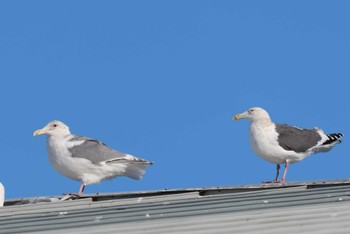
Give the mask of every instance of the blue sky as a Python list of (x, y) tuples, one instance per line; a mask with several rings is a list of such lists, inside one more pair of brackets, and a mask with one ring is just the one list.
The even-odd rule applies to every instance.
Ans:
[[(350, 18), (348, 1), (199, 1), (0, 1), (0, 56), (1, 148), (0, 181), (6, 186), (7, 198), (56, 195), (77, 191), (80, 183), (61, 176), (51, 166), (47, 158), (46, 137), (32, 137), (33, 132), (55, 118), (69, 125), (72, 133), (95, 138), (120, 151), (154, 161), (155, 165), (149, 168), (142, 181), (121, 178), (86, 187), (86, 193), (132, 191), (211, 186), (223, 186), (258, 183), (274, 178), (275, 166), (255, 156), (248, 143), (248, 121), (231, 121), (232, 116), (254, 106), (261, 106), (268, 110), (274, 121), (309, 128), (318, 126), (326, 132), (349, 132), (349, 108)], [(343, 142), (327, 154), (317, 154), (290, 167), (287, 181), (347, 178), (350, 174), (347, 135)]]

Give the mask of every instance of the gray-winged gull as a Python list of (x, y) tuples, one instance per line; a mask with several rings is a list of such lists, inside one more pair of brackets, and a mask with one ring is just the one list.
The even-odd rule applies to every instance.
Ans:
[[(250, 128), (250, 143), (253, 150), (257, 155), (266, 160), (277, 165), (277, 172), (275, 180), (269, 182), (278, 183), (282, 183), (286, 181), (286, 177), (289, 164), (303, 160), (306, 157), (319, 152), (327, 152), (336, 144), (341, 142), (340, 138), (344, 136), (341, 133), (325, 134), (322, 130), (317, 128), (311, 129), (305, 129), (287, 125), (272, 122), (270, 116), (265, 109), (258, 107), (253, 107), (246, 111), (233, 117), (234, 121), (243, 118), (251, 121)], [(285, 164), (284, 174), (282, 180), (279, 180), (280, 164)]]
[(51, 164), (57, 171), (68, 178), (82, 182), (79, 190), (79, 194), (83, 194), (85, 185), (98, 183), (102, 180), (109, 179), (120, 176), (126, 176), (133, 179), (141, 179), (143, 174), (145, 173), (146, 167), (153, 164), (153, 162), (146, 160), (127, 154), (122, 153), (112, 149), (100, 141), (89, 138), (71, 134), (68, 126), (59, 121), (52, 121), (43, 128), (35, 131), (34, 136), (46, 134), (47, 140), (48, 157)]

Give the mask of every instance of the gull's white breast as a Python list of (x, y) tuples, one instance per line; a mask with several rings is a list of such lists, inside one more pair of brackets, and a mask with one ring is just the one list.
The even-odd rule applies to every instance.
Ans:
[(275, 123), (269, 123), (266, 124), (262, 123), (258, 123), (252, 122), (250, 126), (250, 143), (253, 150), (255, 154), (268, 161), (272, 163), (278, 164), (282, 164), (287, 162), (287, 161), (291, 163), (296, 162), (301, 160), (305, 157), (303, 154), (292, 151), (288, 151), (284, 149), (279, 145), (278, 140), (278, 134), (275, 129)]
[(49, 160), (51, 164), (55, 169), (57, 171), (63, 175), (74, 180), (82, 181), (81, 175), (87, 170), (87, 165), (92, 164), (88, 160), (81, 158), (72, 158), (70, 153), (69, 148), (75, 145), (79, 145), (83, 143), (83, 141), (69, 142), (69, 139), (63, 138), (48, 137), (47, 141), (48, 155)]

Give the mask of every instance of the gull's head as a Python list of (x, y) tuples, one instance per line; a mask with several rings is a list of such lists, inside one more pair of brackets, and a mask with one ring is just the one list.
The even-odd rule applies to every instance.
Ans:
[(36, 136), (44, 134), (48, 136), (66, 136), (70, 134), (70, 132), (69, 127), (62, 122), (56, 120), (49, 123), (44, 127), (41, 129), (36, 130), (33, 135)]
[(233, 120), (243, 119), (247, 119), (253, 122), (256, 121), (271, 121), (270, 117), (267, 111), (262, 108), (258, 107), (253, 107), (240, 114), (235, 115), (233, 118)]

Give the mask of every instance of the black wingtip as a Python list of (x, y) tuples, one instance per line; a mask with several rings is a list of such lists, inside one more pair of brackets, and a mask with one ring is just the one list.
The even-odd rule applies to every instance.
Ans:
[(332, 144), (330, 143), (336, 142), (341, 143), (342, 141), (340, 140), (338, 140), (344, 136), (342, 133), (333, 133), (331, 134), (327, 134), (328, 140), (323, 143), (323, 145)]

